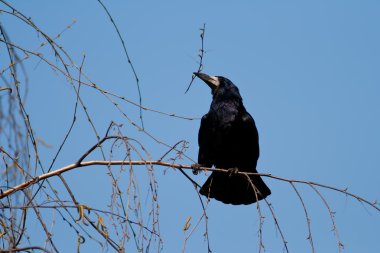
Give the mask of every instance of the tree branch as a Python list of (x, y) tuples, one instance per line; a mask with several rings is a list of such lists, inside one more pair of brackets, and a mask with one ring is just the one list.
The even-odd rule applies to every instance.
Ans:
[[(179, 169), (193, 169), (192, 165), (188, 165), (176, 164), (167, 162), (159, 161), (146, 161), (142, 160), (132, 161), (104, 161), (94, 160), (96, 161), (77, 162), (48, 173), (43, 174), (39, 176), (33, 178), (20, 184), (5, 191), (1, 190), (0, 195), (0, 199), (8, 196), (13, 194), (18, 191), (23, 190), (40, 181), (52, 177), (57, 176), (61, 174), (77, 168), (98, 165), (110, 166), (115, 165), (155, 165), (174, 168)], [(265, 173), (258, 173), (238, 172), (239, 174), (248, 175), (256, 175), (270, 178), (291, 183), (298, 183), (321, 187), (336, 191), (345, 194), (358, 200), (359, 201), (367, 204), (375, 209), (380, 212), (380, 208), (378, 205), (377, 201), (372, 202), (359, 196), (349, 192), (345, 189), (341, 189), (311, 181), (284, 178)], [(229, 171), (224, 169), (214, 168), (200, 167), (199, 169), (205, 171), (212, 171), (227, 172)]]

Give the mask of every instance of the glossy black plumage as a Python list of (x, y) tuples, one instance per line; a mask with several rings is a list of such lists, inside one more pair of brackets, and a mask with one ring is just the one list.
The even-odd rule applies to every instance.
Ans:
[[(197, 76), (208, 84), (212, 90), (213, 98), (209, 112), (202, 117), (198, 138), (199, 148), (198, 163), (202, 166), (229, 169), (234, 169), (245, 172), (256, 172), (256, 166), (259, 155), (259, 139), (257, 130), (254, 119), (246, 110), (243, 104), (238, 88), (229, 80), (223, 77), (215, 77), (200, 73), (195, 73)], [(214, 198), (228, 204), (250, 204), (262, 199), (271, 194), (270, 190), (259, 176), (250, 176), (251, 181), (258, 190), (256, 195), (252, 186), (249, 182), (248, 178), (243, 175), (233, 173), (213, 172), (202, 187), (200, 193), (210, 198)]]

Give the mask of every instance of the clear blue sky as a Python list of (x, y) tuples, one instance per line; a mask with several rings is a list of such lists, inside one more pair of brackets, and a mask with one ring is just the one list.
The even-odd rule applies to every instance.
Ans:
[[(208, 111), (211, 98), (210, 89), (197, 79), (188, 93), (184, 94), (192, 73), (198, 66), (197, 54), (200, 47), (199, 28), (206, 23), (204, 73), (229, 77), (239, 88), (246, 107), (256, 120), (260, 136), (261, 154), (258, 166), (259, 171), (287, 178), (310, 180), (348, 190), (372, 201), (379, 198), (380, 182), (380, 1), (294, 1), (245, 1), (230, 3), (223, 1), (160, 1), (156, 2), (134, 1), (104, 1), (120, 30), (140, 80), (143, 104), (148, 107), (180, 115), (199, 118)], [(79, 66), (84, 53), (86, 57), (84, 70), (91, 80), (103, 87), (137, 102), (138, 98), (133, 76), (116, 33), (106, 14), (97, 1), (12, 1), (13, 5), (32, 19), (40, 28), (53, 37), (60, 32), (75, 19), (77, 23), (58, 40)], [(75, 98), (73, 91), (65, 79), (37, 60), (27, 62), (30, 84), (27, 107), (37, 135), (53, 147), (40, 149), (44, 159), (51, 161), (71, 122)], [(202, 213), (198, 198), (191, 184), (177, 171), (157, 167), (155, 171), (159, 188), (161, 232), (164, 241), (163, 252), (181, 252), (183, 245), (183, 226), (188, 216), (192, 216), (192, 227)], [(256, 206), (229, 206), (212, 200), (208, 207), (210, 241), (213, 252), (258, 252), (258, 218)], [(339, 232), (347, 253), (371, 253), (379, 251), (380, 214), (353, 199), (331, 191), (321, 190), (335, 213)], [(310, 252), (303, 208), (289, 184), (266, 178), (273, 194), (268, 198), (276, 213), (291, 252)], [(101, 136), (110, 122), (125, 123), (123, 130), (126, 135), (141, 140), (155, 160), (167, 150), (132, 127), (114, 106), (91, 89), (83, 87), (82, 94)], [(144, 121), (147, 131), (171, 145), (183, 139), (190, 143), (186, 154), (196, 160), (199, 120), (190, 121), (144, 112)], [(94, 167), (68, 173), (66, 177), (80, 201), (104, 209), (109, 202), (109, 179), (104, 168)], [(338, 252), (328, 213), (323, 203), (310, 187), (298, 186), (309, 211), (316, 252)], [(55, 168), (72, 163), (97, 141), (81, 110), (77, 125)], [(2, 21), (14, 42), (34, 49), (42, 39), (24, 25), (1, 13)], [(264, 244), (267, 252), (282, 252), (283, 247), (269, 210), (263, 202), (264, 222)], [(204, 228), (203, 222), (187, 243), (187, 252), (207, 252), (207, 246), (203, 238)], [(65, 242), (72, 234), (58, 236), (58, 243), (63, 252), (74, 252), (75, 244)], [(138, 109), (125, 103), (120, 105), (134, 121), (138, 122)], [(83, 247), (83, 252), (99, 252), (99, 246), (89, 240)], [(200, 184), (205, 181), (206, 175), (193, 176)], [(140, 188), (147, 188), (146, 182), (141, 177)], [(58, 228), (70, 230), (58, 222)], [(191, 164), (187, 159), (181, 163)]]

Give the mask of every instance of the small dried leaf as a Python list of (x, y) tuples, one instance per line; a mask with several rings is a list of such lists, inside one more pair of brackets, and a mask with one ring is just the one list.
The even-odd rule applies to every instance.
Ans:
[(184, 225), (184, 226), (183, 230), (186, 231), (190, 228), (191, 224), (190, 225), (191, 216), (188, 216), (188, 217)]

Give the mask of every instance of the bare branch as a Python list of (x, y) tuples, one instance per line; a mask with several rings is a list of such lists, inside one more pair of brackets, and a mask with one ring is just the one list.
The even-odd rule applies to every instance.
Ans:
[[(2, 191), (0, 195), (0, 199), (10, 195), (18, 191), (23, 190), (34, 184), (35, 184), (42, 180), (52, 177), (56, 176), (74, 169), (84, 167), (96, 165), (112, 166), (113, 165), (157, 165), (161, 166), (174, 168), (179, 169), (187, 169), (191, 170), (193, 169), (192, 165), (173, 164), (168, 162), (158, 161), (147, 161), (141, 160), (139, 161), (90, 161), (71, 164), (67, 166), (61, 168), (41, 175), (33, 178), (14, 187), (6, 191)], [(312, 181), (308, 181), (293, 179), (288, 179), (272, 175), (273, 174), (259, 173), (236, 172), (243, 175), (256, 175), (276, 179), (282, 181), (290, 182), (295, 183), (299, 183), (311, 185), (329, 189), (343, 193), (358, 200), (367, 204), (375, 209), (380, 212), (380, 208), (376, 206), (376, 202), (371, 202), (357, 195), (353, 194), (349, 192), (345, 189), (341, 189), (334, 187), (318, 183)], [(223, 169), (215, 168), (200, 167), (200, 170), (209, 171), (218, 171), (228, 173), (228, 170)]]

